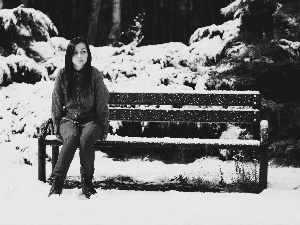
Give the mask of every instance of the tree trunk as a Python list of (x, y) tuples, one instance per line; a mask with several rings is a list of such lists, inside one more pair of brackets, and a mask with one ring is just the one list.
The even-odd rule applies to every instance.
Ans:
[(84, 37), (85, 38), (87, 37), (87, 33), (88, 29), (89, 21), (88, 15), (90, 15), (90, 10), (91, 10), (89, 2), (88, 2), (85, 0), (80, 0), (79, 2), (79, 6), (81, 10), (79, 11), (79, 15), (80, 19), (79, 24), (80, 25), (79, 28), (80, 35)]
[(113, 0), (113, 4), (112, 19), (112, 23), (111, 28), (108, 39), (108, 45), (113, 45), (119, 41), (119, 38), (121, 30), (121, 0)]
[(92, 0), (91, 14), (89, 22), (89, 26), (87, 34), (87, 40), (90, 45), (95, 45), (96, 43), (97, 34), (99, 21), (99, 16), (101, 5), (102, 0)]
[(215, 4), (211, 1), (208, 1), (209, 5), (209, 10), (211, 13), (211, 20), (214, 25), (216, 22), (214, 8), (213, 4)]

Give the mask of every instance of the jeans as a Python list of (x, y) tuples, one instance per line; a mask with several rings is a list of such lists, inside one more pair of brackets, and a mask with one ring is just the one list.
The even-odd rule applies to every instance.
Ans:
[(56, 164), (52, 176), (66, 176), (77, 149), (78, 147), (80, 151), (79, 153), (81, 168), (81, 172), (82, 176), (93, 176), (94, 172), (94, 168), (95, 154), (94, 145), (96, 141), (100, 138), (101, 134), (101, 127), (93, 122), (84, 123), (82, 124), (69, 121), (64, 121), (60, 126), (60, 133), (63, 139), (63, 145), (60, 151), (57, 163)]

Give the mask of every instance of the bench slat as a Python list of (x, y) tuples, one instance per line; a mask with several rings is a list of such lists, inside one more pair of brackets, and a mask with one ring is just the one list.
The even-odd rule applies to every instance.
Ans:
[[(154, 138), (132, 137), (127, 137), (115, 136), (109, 135), (106, 141), (100, 141), (96, 143), (95, 148), (101, 150), (101, 148), (171, 148), (176, 149), (181, 148), (194, 149), (210, 147), (214, 147), (220, 149), (233, 149), (254, 150), (259, 148), (260, 142), (256, 140), (243, 140), (221, 139), (209, 139), (187, 138)], [(46, 137), (45, 142), (46, 145), (63, 145), (54, 135), (50, 135)]]
[(225, 109), (221, 110), (209, 110), (203, 109), (191, 110), (169, 109), (171, 110), (157, 109), (150, 109), (145, 108), (141, 109), (133, 108), (110, 108), (110, 120), (125, 121), (129, 121), (168, 122), (181, 122), (179, 121), (188, 122), (202, 122), (206, 123), (213, 122), (220, 123), (224, 122), (247, 123), (251, 123), (259, 119), (259, 111), (255, 109), (242, 109), (229, 110)]
[(198, 149), (212, 147), (219, 149), (236, 149), (236, 150), (240, 149), (247, 150), (258, 150), (260, 142), (255, 140), (234, 140), (216, 139), (218, 140), (210, 139), (202, 139), (192, 138), (188, 139), (180, 138), (145, 138), (131, 137), (121, 138), (117, 137), (119, 138), (115, 140), (106, 141), (97, 143), (96, 146), (101, 152), (101, 148), (113, 148), (111, 149), (119, 148), (123, 149), (130, 148), (150, 148), (154, 149), (158, 148), (179, 149), (181, 148), (186, 149)]
[(110, 97), (109, 104), (114, 104), (137, 105), (197, 105), (212, 106), (210, 105), (221, 106), (225, 105), (230, 106), (251, 106), (255, 107), (259, 106), (260, 102), (260, 96), (259, 92), (255, 91), (244, 92), (238, 91), (205, 91), (207, 92), (199, 93), (192, 92), (184, 93), (127, 93), (111, 92)]

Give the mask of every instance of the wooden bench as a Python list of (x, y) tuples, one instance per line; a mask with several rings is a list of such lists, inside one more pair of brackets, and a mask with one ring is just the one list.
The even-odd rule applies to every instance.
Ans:
[[(260, 116), (261, 100), (260, 93), (256, 91), (207, 91), (200, 93), (193, 92), (171, 93), (129, 93), (112, 92), (109, 99), (110, 121), (164, 122), (212, 123), (250, 123), (253, 129), (253, 140), (204, 139), (196, 138), (167, 138), (125, 137), (110, 135), (106, 141), (100, 141), (96, 143), (95, 148), (97, 150), (106, 149), (127, 148), (171, 148), (198, 149), (211, 147), (221, 149), (238, 149), (254, 151), (256, 150), (260, 151), (260, 167), (259, 178), (260, 186), (263, 191), (267, 186), (268, 160), (266, 143), (268, 130), (267, 121), (262, 122)], [(46, 178), (45, 160), (46, 156), (46, 145), (52, 145), (52, 170), (56, 164), (59, 152), (59, 147), (63, 143), (56, 139), (54, 135), (47, 135), (53, 128), (51, 119), (49, 119), (42, 128), (38, 140), (38, 179), (45, 182)]]

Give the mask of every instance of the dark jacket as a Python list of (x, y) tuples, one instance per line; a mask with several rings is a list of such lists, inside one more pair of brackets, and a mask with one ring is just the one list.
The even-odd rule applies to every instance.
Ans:
[(88, 94), (84, 94), (82, 86), (82, 79), (84, 79), (84, 75), (82, 71), (75, 73), (74, 76), (75, 91), (70, 100), (67, 100), (66, 89), (66, 74), (64, 69), (61, 69), (58, 73), (56, 78), (52, 95), (52, 118), (54, 122), (54, 130), (55, 134), (59, 134), (59, 127), (61, 122), (65, 120), (82, 123), (90, 122), (92, 121), (98, 124), (102, 128), (103, 133), (108, 134), (108, 124), (109, 112), (108, 108), (109, 92), (106, 86), (103, 81), (103, 76), (101, 72), (94, 67), (92, 67), (91, 72), (91, 90)]

